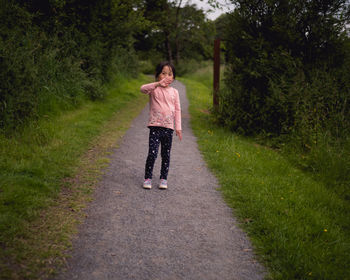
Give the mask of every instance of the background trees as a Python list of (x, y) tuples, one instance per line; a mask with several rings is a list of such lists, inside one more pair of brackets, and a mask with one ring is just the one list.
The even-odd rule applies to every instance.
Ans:
[(311, 172), (315, 177), (322, 180), (327, 188), (332, 188), (344, 199), (349, 200), (350, 144), (350, 77), (349, 73), (350, 61), (349, 35), (346, 30), (349, 25), (349, 1), (343, 0), (322, 1), (316, 0), (303, 1), (299, 0), (238, 0), (233, 2), (236, 6), (236, 10), (228, 16), (229, 20), (225, 34), (226, 40), (227, 63), (225, 77), (226, 89), (221, 91), (218, 117), (221, 123), (240, 133), (255, 136), (286, 152), (287, 156), (294, 155), (292, 160), (303, 170)]
[(348, 101), (350, 94), (348, 68), (349, 70), (349, 39), (344, 28), (349, 20), (349, 2), (344, 0), (325, 1), (311, 0), (307, 1), (293, 0), (273, 0), (269, 1), (251, 0), (233, 1), (237, 8), (234, 13), (229, 16), (231, 22), (227, 26), (227, 55), (229, 66), (226, 76), (226, 83), (228, 90), (222, 94), (221, 121), (232, 127), (248, 134), (255, 134), (261, 132), (271, 133), (277, 135), (293, 132), (303, 138), (303, 142), (308, 144), (317, 140), (317, 133), (324, 129), (337, 137), (349, 132), (350, 125), (349, 120), (350, 109)]
[(223, 15), (214, 22), (207, 19), (204, 13), (189, 1), (181, 0), (136, 0), (109, 0), (97, 1), (67, 0), (45, 1), (1, 0), (0, 81), (0, 125), (1, 129), (14, 128), (27, 120), (79, 104), (84, 98), (97, 99), (104, 97), (103, 85), (117, 73), (136, 74), (139, 60), (147, 61), (151, 72), (158, 61), (166, 59), (176, 62), (179, 74), (194, 70), (200, 60), (211, 59), (213, 40), (216, 34), (225, 39), (227, 67), (226, 80), (227, 90), (222, 91), (219, 118), (224, 124), (248, 134), (263, 132), (279, 135), (295, 133), (307, 145), (317, 140), (321, 128), (338, 137), (349, 132), (349, 53), (349, 39), (344, 29), (349, 19), (349, 3), (345, 0), (320, 1), (316, 0), (231, 0), (236, 9), (232, 14)]
[[(192, 61), (211, 58), (211, 46), (214, 33), (214, 24), (207, 20), (203, 12), (187, 1), (147, 0), (103, 0), (99, 1), (65, 0), (46, 1), (30, 0), (1, 0), (0, 14), (1, 18), (0, 33), (1, 37), (0, 46), (0, 129), (5, 130), (13, 129), (29, 120), (75, 106), (88, 97), (93, 100), (103, 98), (105, 94), (103, 85), (118, 73), (125, 75), (136, 75), (138, 71), (138, 59), (151, 60), (152, 70), (157, 61), (168, 59), (177, 63), (192, 57)], [(186, 71), (186, 63), (181, 63), (180, 72)]]
[(151, 23), (151, 28), (145, 30), (137, 36), (136, 49), (139, 52), (142, 59), (151, 59), (153, 64), (161, 59), (161, 57), (165, 58), (176, 63), (180, 71), (184, 64), (179, 61), (183, 62), (191, 58), (195, 60), (211, 59), (212, 55), (212, 44), (215, 34), (215, 30), (214, 23), (206, 18), (204, 12), (188, 1), (169, 1), (163, 0), (161, 1), (145, 0), (145, 18)]
[(90, 1), (72, 0), (43, 1), (1, 0), (0, 51), (0, 128), (5, 129), (14, 128), (30, 119), (74, 106), (86, 98), (94, 99), (103, 98), (104, 94), (103, 86), (117, 71), (129, 74), (137, 73), (137, 62), (133, 47), (134, 40), (133, 35), (145, 26), (141, 8), (142, 1), (116, 0)]

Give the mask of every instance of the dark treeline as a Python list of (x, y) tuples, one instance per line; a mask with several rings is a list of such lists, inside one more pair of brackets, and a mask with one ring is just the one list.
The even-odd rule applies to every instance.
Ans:
[(0, 46), (0, 125), (2, 129), (14, 128), (30, 119), (64, 109), (78, 104), (85, 98), (96, 99), (101, 98), (105, 95), (102, 85), (111, 78), (112, 73), (119, 69), (129, 73), (136, 73), (135, 63), (136, 59), (132, 50), (133, 34), (141, 28), (143, 18), (138, 16), (139, 12), (132, 1), (85, 1), (73, 0), (41, 1), (1, 0), (0, 16), (1, 23), (0, 33), (1, 37)]
[(316, 0), (272, 0), (268, 1), (252, 0), (231, 0), (237, 7), (232, 14), (223, 16), (220, 21), (227, 28), (223, 34), (226, 44), (228, 65), (225, 77), (226, 89), (221, 92), (221, 106), (219, 112), (221, 122), (235, 130), (248, 135), (269, 136), (278, 147), (286, 143), (293, 143), (303, 156), (299, 164), (320, 174), (326, 174), (327, 180), (326, 184), (334, 186), (342, 192), (342, 185), (349, 185), (350, 159), (350, 70), (350, 40), (346, 29), (349, 28), (349, 1), (345, 0), (322, 1)]
[(0, 130), (9, 131), (31, 120), (75, 106), (85, 99), (102, 99), (105, 95), (104, 85), (118, 74), (127, 75), (137, 75), (139, 59), (148, 61), (151, 73), (157, 60), (168, 59), (177, 63), (189, 57), (199, 60), (208, 59), (211, 55), (210, 45), (214, 35), (213, 23), (206, 20), (204, 13), (195, 6), (183, 1), (125, 0), (101, 0), (97, 1), (67, 0), (48, 0), (44, 1), (34, 0), (1, 0), (0, 13), (1, 20), (0, 31)]
[[(292, 130), (303, 131), (307, 128), (313, 130), (318, 126), (324, 126), (334, 134), (339, 135), (345, 132), (349, 133), (349, 120), (350, 107), (347, 101), (350, 91), (349, 58), (350, 42), (345, 29), (346, 24), (349, 19), (348, 5), (346, 0), (328, 1), (311, 0), (307, 1), (292, 0), (280, 1), (251, 1), (233, 1), (237, 7), (234, 13), (228, 17), (227, 48), (230, 68), (226, 77), (230, 92), (227, 96), (228, 100), (223, 103), (223, 118), (227, 124), (237, 129), (241, 129), (248, 134), (264, 131), (278, 135), (288, 133)], [(234, 109), (229, 104), (235, 104)]]

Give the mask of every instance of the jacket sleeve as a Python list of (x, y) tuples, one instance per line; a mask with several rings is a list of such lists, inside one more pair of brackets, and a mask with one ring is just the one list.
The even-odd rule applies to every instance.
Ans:
[(150, 94), (157, 88), (155, 87), (159, 84), (156, 82), (152, 83), (142, 85), (140, 89), (142, 93), (149, 94)]
[(181, 119), (181, 107), (180, 103), (179, 94), (177, 90), (175, 90), (175, 122), (175, 129), (178, 130), (182, 130)]

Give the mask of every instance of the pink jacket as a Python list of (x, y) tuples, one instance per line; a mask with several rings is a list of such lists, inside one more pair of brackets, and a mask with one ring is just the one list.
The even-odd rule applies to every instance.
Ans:
[(169, 86), (165, 88), (160, 86), (156, 87), (159, 83), (149, 83), (141, 86), (141, 92), (149, 95), (149, 102), (150, 106), (149, 119), (148, 126), (157, 126), (169, 128), (174, 130), (174, 121), (175, 123), (175, 130), (181, 130), (181, 109), (180, 104), (179, 95), (178, 91), (174, 88)]

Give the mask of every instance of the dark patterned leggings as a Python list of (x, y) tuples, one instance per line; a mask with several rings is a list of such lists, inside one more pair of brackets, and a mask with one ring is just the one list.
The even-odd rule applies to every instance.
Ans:
[(157, 157), (159, 146), (161, 143), (161, 156), (162, 158), (160, 179), (167, 179), (169, 169), (170, 159), (170, 154), (172, 143), (173, 130), (168, 128), (160, 127), (150, 127), (149, 142), (149, 150), (145, 168), (145, 179), (152, 179), (152, 176), (154, 164)]

